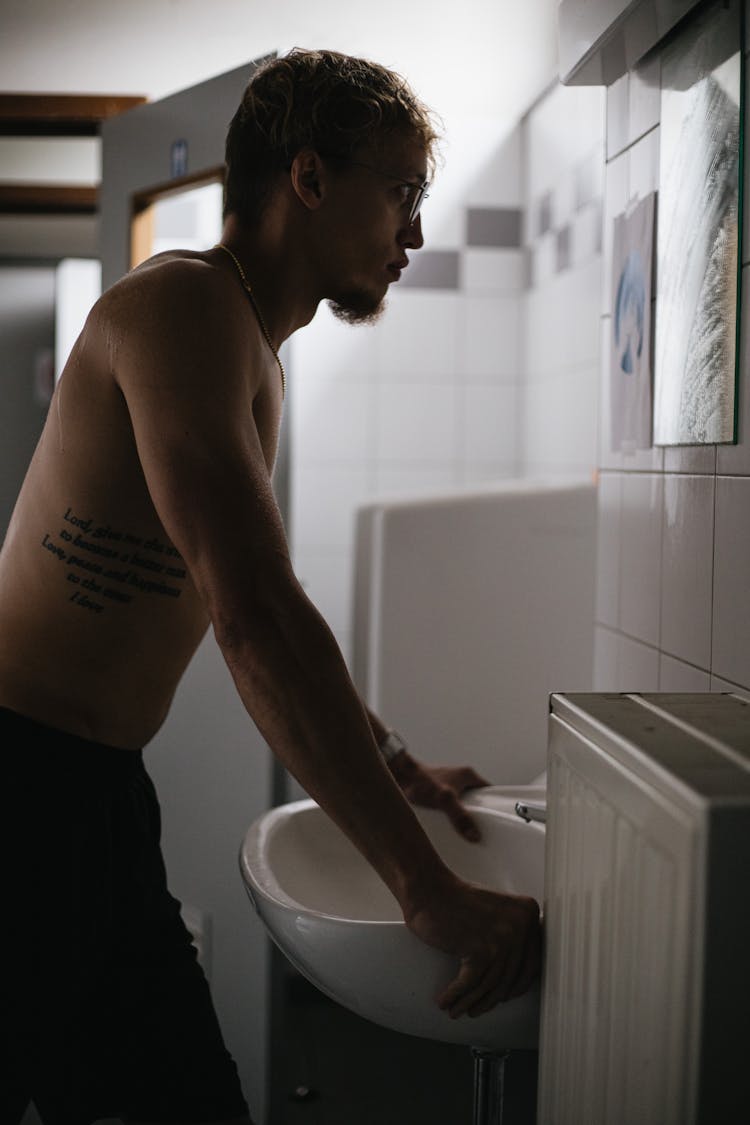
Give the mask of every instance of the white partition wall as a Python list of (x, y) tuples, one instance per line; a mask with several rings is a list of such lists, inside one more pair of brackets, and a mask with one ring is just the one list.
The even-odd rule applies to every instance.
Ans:
[(595, 525), (595, 488), (586, 482), (505, 481), (477, 491), (375, 505), (359, 512), (355, 592), (354, 676), (359, 688), (375, 711), (403, 734), (417, 757), (435, 763), (470, 762), (495, 783), (515, 784), (531, 781), (545, 769), (548, 695), (555, 690), (590, 690), (592, 679)]

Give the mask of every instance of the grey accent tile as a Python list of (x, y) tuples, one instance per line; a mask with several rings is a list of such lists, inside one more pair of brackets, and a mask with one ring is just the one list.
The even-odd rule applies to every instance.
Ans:
[(458, 250), (432, 251), (427, 250), (415, 254), (407, 271), (403, 273), (399, 283), (399, 287), (455, 290), (459, 289), (460, 263), (460, 254)]
[(467, 212), (467, 244), (472, 247), (519, 248), (522, 244), (522, 212), (520, 208), (469, 208)]
[(537, 202), (537, 220), (535, 236), (542, 236), (549, 232), (552, 228), (552, 192), (548, 190)]
[(571, 248), (570, 227), (569, 225), (556, 232), (556, 272), (560, 273), (565, 270), (570, 268), (571, 262)]

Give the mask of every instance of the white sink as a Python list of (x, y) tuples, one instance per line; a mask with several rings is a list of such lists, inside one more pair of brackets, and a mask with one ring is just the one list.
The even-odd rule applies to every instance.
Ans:
[[(406, 927), (396, 900), (361, 855), (314, 801), (304, 800), (270, 810), (250, 827), (240, 853), (241, 872), (250, 898), (273, 940), (301, 973), (337, 1002), (378, 1024), (413, 1035), (491, 1050), (534, 1048), (538, 1043), (539, 991), (537, 984), (526, 995), (500, 1004), (483, 1016), (452, 1019), (436, 1005), (436, 998), (457, 972), (457, 960), (423, 945)], [(522, 821), (513, 811), (516, 800), (544, 801), (544, 789), (528, 787), (490, 788), (475, 791), (467, 802), (481, 827), (482, 841), (473, 845), (460, 838), (442, 813), (419, 809), (416, 813), (440, 855), (461, 877), (496, 890), (530, 895), (542, 903), (545, 827)]]

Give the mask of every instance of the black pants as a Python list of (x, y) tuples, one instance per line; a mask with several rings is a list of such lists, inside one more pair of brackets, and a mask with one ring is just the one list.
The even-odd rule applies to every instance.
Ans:
[(0, 709), (0, 856), (2, 919), (0, 926), (0, 1125), (15, 1125), (32, 1099), (46, 1125), (86, 1125), (101, 1117), (195, 1121), (228, 1119), (248, 1113), (234, 1064), (223, 1043), (208, 988), (174, 898), (168, 892), (160, 845), (160, 816), (156, 794), (139, 752), (98, 745)]

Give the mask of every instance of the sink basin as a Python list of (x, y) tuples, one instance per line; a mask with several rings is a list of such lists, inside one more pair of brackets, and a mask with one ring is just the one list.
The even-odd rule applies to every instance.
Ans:
[[(248, 894), (271, 937), (296, 968), (322, 991), (341, 1004), (375, 1023), (409, 1034), (491, 1050), (534, 1048), (538, 1043), (539, 989), (537, 984), (525, 995), (500, 1004), (483, 1016), (452, 1019), (437, 1007), (436, 998), (457, 972), (457, 960), (425, 945), (405, 927), (397, 902), (375, 872), (315, 802), (306, 800), (274, 808), (251, 825), (241, 849), (240, 866)], [(481, 827), (482, 841), (475, 845), (461, 839), (441, 812), (416, 809), (418, 818), (444, 861), (463, 878), (496, 890), (530, 895), (542, 903), (545, 835), (543, 825), (521, 821), (512, 811), (516, 800), (544, 800), (544, 789), (491, 787), (475, 791), (467, 803)]]

